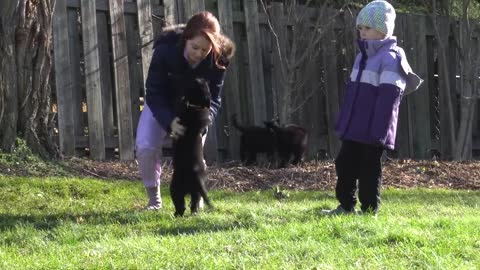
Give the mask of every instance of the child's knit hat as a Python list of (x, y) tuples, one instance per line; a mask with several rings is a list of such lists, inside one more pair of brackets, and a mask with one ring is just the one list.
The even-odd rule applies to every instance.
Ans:
[(394, 30), (395, 24), (396, 13), (392, 5), (386, 1), (378, 0), (371, 2), (364, 7), (358, 14), (356, 22), (356, 26), (361, 25), (367, 26), (372, 28), (384, 34), (388, 37), (392, 36)]

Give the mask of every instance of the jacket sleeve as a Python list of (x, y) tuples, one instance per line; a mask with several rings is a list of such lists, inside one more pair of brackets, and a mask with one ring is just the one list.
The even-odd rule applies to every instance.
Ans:
[(380, 74), (379, 85), (374, 111), (371, 132), (370, 136), (371, 136), (374, 143), (384, 145), (388, 136), (393, 136), (395, 137), (398, 119), (398, 116), (401, 99), (404, 91), (406, 82), (405, 77), (401, 71), (400, 60), (396, 54), (390, 53), (383, 58), (382, 65), (382, 70)]
[(167, 49), (168, 49), (167, 45), (159, 45), (154, 51), (148, 73), (146, 84), (146, 102), (152, 112), (154, 117), (165, 131), (170, 132), (170, 125), (175, 116), (174, 109), (170, 96), (171, 94), (168, 83), (168, 71), (166, 65)]
[(210, 117), (212, 121), (213, 122), (216, 117), (221, 106), (221, 96), (224, 84), (225, 74), (226, 70), (224, 69), (215, 68), (212, 72), (211, 78), (209, 81), (209, 85), (212, 99), (211, 100), (210, 113)]
[(374, 143), (378, 145), (385, 145), (387, 138), (392, 135), (396, 134), (396, 130), (398, 118), (398, 114), (400, 105), (401, 97), (401, 89), (394, 85), (390, 84), (381, 84), (379, 88), (378, 95), (375, 103), (375, 107), (374, 111), (371, 131), (370, 135)]

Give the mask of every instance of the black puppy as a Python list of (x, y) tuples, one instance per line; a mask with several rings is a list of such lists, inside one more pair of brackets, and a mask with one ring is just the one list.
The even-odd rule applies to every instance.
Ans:
[(277, 141), (276, 149), (279, 155), (280, 161), (279, 167), (286, 167), (292, 159), (292, 164), (296, 165), (302, 162), (304, 155), (306, 151), (308, 136), (306, 129), (297, 125), (293, 124), (286, 125), (282, 127), (279, 125), (278, 121), (265, 121), (264, 123), (266, 128), (274, 131), (276, 135)]
[(236, 115), (232, 115), (232, 125), (241, 132), (240, 141), (240, 154), (242, 162), (246, 165), (253, 165), (256, 161), (257, 154), (261, 153), (265, 153), (268, 159), (272, 161), (275, 152), (276, 142), (276, 136), (275, 132), (271, 129), (265, 127), (253, 126), (242, 126), (237, 122)]
[(192, 214), (196, 214), (199, 209), (199, 204), (200, 198), (203, 198), (206, 205), (212, 207), (211, 203), (207, 195), (207, 191), (204, 184), (204, 180), (206, 173), (206, 166), (204, 162), (202, 137), (211, 121), (209, 107), (210, 109), (211, 96), (207, 82), (202, 79), (196, 79), (183, 83), (183, 96), (178, 106), (180, 122), (186, 128), (183, 136), (181, 136), (173, 141), (173, 174), (170, 189), (171, 195), (175, 208), (175, 216), (183, 216), (185, 209), (185, 196), (190, 193), (191, 199), (190, 209)]

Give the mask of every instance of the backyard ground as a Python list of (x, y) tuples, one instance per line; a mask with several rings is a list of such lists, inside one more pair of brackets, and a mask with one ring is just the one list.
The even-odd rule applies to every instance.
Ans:
[[(332, 160), (324, 161), (311, 161), (296, 167), (292, 166), (282, 169), (274, 169), (256, 166), (244, 167), (238, 162), (230, 162), (215, 166), (209, 166), (207, 183), (210, 189), (226, 189), (236, 191), (247, 191), (255, 189), (266, 189), (278, 186), (284, 189), (309, 190), (333, 190), (336, 178), (334, 164)], [(469, 189), (476, 190), (480, 189), (480, 161), (459, 162), (428, 160), (424, 161), (402, 160), (393, 159), (383, 162), (383, 187), (409, 188), (414, 187), (437, 187), (457, 189)], [(90, 177), (104, 179), (125, 179), (138, 181), (140, 178), (135, 161), (128, 162), (122, 161), (94, 161), (84, 158), (72, 158), (65, 160), (54, 166), (34, 165), (34, 161), (27, 163), (23, 162), (4, 163), (0, 162), (0, 175), (33, 176), (44, 176), (65, 175)], [(164, 175), (163, 182), (168, 182), (171, 175), (171, 166), (169, 162), (165, 162), (163, 171)]]

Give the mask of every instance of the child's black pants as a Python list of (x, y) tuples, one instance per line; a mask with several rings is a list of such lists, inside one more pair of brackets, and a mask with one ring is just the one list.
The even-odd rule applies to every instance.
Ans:
[(377, 212), (380, 201), (381, 170), (381, 158), (384, 148), (377, 146), (345, 140), (342, 144), (340, 151), (335, 161), (337, 177), (336, 192), (336, 197), (339, 201), (341, 206), (348, 211), (353, 211), (357, 201), (356, 195), (357, 187), (357, 179), (358, 181), (358, 195), (362, 211), (366, 212), (370, 211)]

